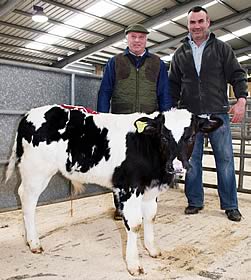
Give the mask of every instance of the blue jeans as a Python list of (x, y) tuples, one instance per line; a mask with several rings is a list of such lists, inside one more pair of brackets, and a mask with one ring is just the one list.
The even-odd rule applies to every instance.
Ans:
[[(218, 114), (217, 116), (223, 120), (223, 125), (216, 130), (208, 134), (213, 151), (216, 165), (218, 188), (221, 209), (233, 209), (238, 208), (237, 193), (236, 184), (234, 163), (232, 143), (232, 138), (230, 128), (230, 123), (228, 114)], [(194, 147), (190, 162), (191, 167), (186, 174), (185, 183), (185, 194), (188, 200), (188, 206), (202, 207), (204, 204), (204, 193), (202, 179), (202, 162), (204, 138), (204, 134), (200, 132), (197, 133)]]

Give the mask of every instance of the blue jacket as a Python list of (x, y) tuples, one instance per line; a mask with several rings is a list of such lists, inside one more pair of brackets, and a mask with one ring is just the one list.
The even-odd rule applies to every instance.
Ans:
[[(103, 112), (107, 113), (110, 109), (110, 101), (112, 97), (116, 76), (115, 69), (115, 57), (112, 57), (108, 62), (106, 66), (103, 78), (101, 84), (98, 96), (97, 109), (98, 112)], [(172, 99), (170, 93), (169, 95), (169, 90), (168, 73), (165, 66), (164, 62), (160, 59), (160, 69), (157, 84), (157, 98), (160, 112), (168, 110), (172, 107)], [(135, 60), (135, 67), (139, 69), (145, 58), (152, 56), (151, 55), (146, 48), (146, 51), (139, 61)], [(124, 50), (124, 55), (131, 55), (129, 51), (128, 47)]]

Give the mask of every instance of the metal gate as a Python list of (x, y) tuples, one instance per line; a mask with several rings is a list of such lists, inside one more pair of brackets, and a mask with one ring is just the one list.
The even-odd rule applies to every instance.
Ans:
[[(233, 142), (235, 164), (235, 168), (237, 187), (237, 191), (245, 193), (251, 193), (251, 99), (250, 96), (247, 100), (247, 105), (245, 117), (241, 124), (231, 124), (231, 130)], [(203, 186), (211, 188), (217, 188), (216, 170), (213, 158), (213, 152), (209, 140), (205, 138), (203, 162)], [(230, 100), (230, 105), (233, 105), (237, 100)], [(184, 183), (184, 180), (178, 180), (179, 183)], [(206, 181), (208, 177), (210, 182)]]

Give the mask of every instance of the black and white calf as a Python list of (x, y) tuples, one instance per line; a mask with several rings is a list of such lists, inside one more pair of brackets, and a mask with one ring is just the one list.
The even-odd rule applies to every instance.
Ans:
[(79, 107), (53, 105), (32, 109), (23, 117), (19, 125), (13, 150), (7, 171), (7, 180), (11, 175), (17, 161), (22, 181), (18, 191), (22, 205), (26, 240), (33, 253), (42, 253), (42, 249), (35, 226), (35, 210), (39, 196), (46, 187), (54, 174), (60, 172), (73, 183), (75, 190), (79, 190), (84, 183), (94, 183), (112, 188), (118, 200), (127, 233), (127, 243), (126, 256), (127, 268), (132, 275), (137, 275), (143, 272), (138, 256), (137, 241), (137, 235), (143, 220), (144, 228), (144, 244), (149, 253), (153, 258), (161, 254), (154, 240), (153, 222), (157, 212), (157, 195), (172, 181), (174, 172), (172, 163), (176, 157), (182, 161), (184, 167), (189, 168), (188, 160), (192, 151), (195, 133), (199, 131), (210, 131), (216, 128), (221, 124), (219, 120), (198, 119), (185, 110), (172, 110), (161, 114), (157, 112), (150, 115), (139, 113), (124, 115), (102, 114), (93, 114), (85, 112)]

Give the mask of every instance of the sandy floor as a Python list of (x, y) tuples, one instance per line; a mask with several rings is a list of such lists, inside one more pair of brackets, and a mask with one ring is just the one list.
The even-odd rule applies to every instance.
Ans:
[(113, 206), (112, 193), (80, 199), (73, 202), (73, 218), (70, 214), (71, 204), (67, 202), (37, 208), (37, 221), (38, 229), (45, 252), (40, 255), (32, 255), (25, 245), (22, 236), (22, 219), (20, 211), (9, 212), (0, 214), (0, 280), (38, 279), (53, 280), (69, 279), (78, 280), (110, 280), (115, 279), (126, 280), (130, 279), (143, 280), (159, 280), (178, 279), (189, 280), (206, 279), (251, 280), (251, 194), (239, 194), (239, 200), (240, 208), (244, 218), (240, 223), (235, 223), (228, 220), (223, 211), (219, 210), (218, 196), (215, 190), (206, 189), (206, 205), (204, 210), (197, 215), (189, 216), (183, 214), (186, 202), (181, 185), (181, 189), (171, 189), (160, 196), (158, 214), (156, 221), (156, 238), (162, 250), (162, 256), (157, 259), (151, 258), (143, 247), (140, 239), (139, 246), (141, 258), (146, 274), (138, 277), (132, 277), (127, 272), (124, 259), (126, 236), (122, 222), (112, 220)]

